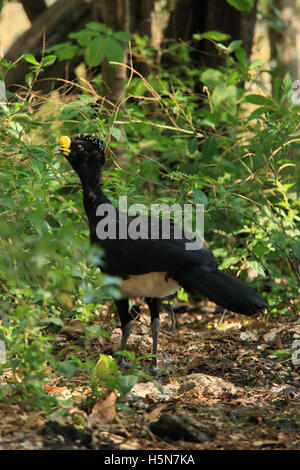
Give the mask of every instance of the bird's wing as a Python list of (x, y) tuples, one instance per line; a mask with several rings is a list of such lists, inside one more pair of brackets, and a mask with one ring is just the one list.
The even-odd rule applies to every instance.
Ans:
[[(118, 214), (116, 220), (116, 238), (112, 237), (101, 240), (97, 237), (93, 237), (93, 242), (101, 245), (104, 249), (105, 253), (104, 262), (105, 262), (104, 271), (110, 274), (122, 276), (127, 275), (144, 274), (150, 272), (167, 272), (172, 273), (178, 270), (197, 265), (210, 271), (216, 269), (215, 261), (213, 255), (201, 238), (196, 236), (192, 240), (190, 235), (185, 233), (172, 223), (170, 225), (170, 234), (163, 233), (165, 229), (162, 224), (162, 220), (145, 216), (142, 225), (148, 228), (148, 232), (143, 234), (149, 236), (145, 238), (132, 239), (129, 235), (126, 239), (120, 239), (119, 235), (120, 214)], [(156, 223), (158, 226), (158, 234), (156, 231), (156, 238), (150, 238), (150, 231)], [(131, 223), (137, 220), (135, 217), (127, 217), (127, 227), (129, 228)], [(166, 234), (168, 237), (164, 238)]]

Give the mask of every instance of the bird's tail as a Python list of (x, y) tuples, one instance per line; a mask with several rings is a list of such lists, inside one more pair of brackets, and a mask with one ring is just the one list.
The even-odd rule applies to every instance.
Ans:
[(269, 307), (268, 303), (251, 288), (239, 280), (224, 272), (217, 270), (209, 272), (201, 269), (197, 266), (176, 274), (174, 278), (187, 292), (195, 296), (203, 295), (220, 306), (234, 312), (246, 315), (251, 315), (264, 309)]

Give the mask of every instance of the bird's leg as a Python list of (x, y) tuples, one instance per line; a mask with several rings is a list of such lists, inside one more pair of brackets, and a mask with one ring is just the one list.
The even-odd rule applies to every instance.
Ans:
[[(128, 298), (123, 298), (125, 299), (115, 300), (115, 302), (121, 323), (122, 337), (120, 346), (118, 350), (121, 351), (126, 349), (127, 341), (130, 334), (130, 323), (131, 319), (129, 313), (129, 303)], [(117, 360), (118, 365), (122, 365), (124, 361), (124, 357), (120, 355)]]
[(172, 304), (169, 301), (169, 307), (171, 319), (171, 333), (174, 334), (176, 327), (176, 320)]
[(130, 330), (131, 330), (130, 326), (130, 322), (128, 322), (121, 326), (122, 332), (122, 336), (121, 343), (119, 349), (121, 351), (126, 349), (127, 341), (130, 334)]
[(157, 351), (159, 331), (160, 326), (159, 315), (160, 299), (156, 298), (146, 298), (146, 301), (149, 307), (151, 316), (151, 328), (152, 332), (153, 346), (152, 353), (154, 356), (152, 359), (152, 368), (154, 373), (157, 373)]
[(152, 366), (154, 371), (157, 371), (157, 352), (158, 340), (159, 332), (160, 322), (159, 318), (154, 318), (154, 319), (151, 324), (152, 335), (153, 341), (153, 347), (152, 354), (156, 356), (152, 358)]

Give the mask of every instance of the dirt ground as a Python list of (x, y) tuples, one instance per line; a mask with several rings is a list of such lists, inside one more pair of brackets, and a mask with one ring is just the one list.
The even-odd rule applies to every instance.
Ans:
[[(15, 405), (0, 404), (0, 449), (59, 449), (148, 450), (153, 449), (176, 450), (220, 449), (233, 450), (300, 449), (300, 430), (299, 409), (300, 395), (299, 378), (300, 356), (300, 318), (277, 318), (261, 316), (248, 318), (233, 314), (212, 313), (201, 313), (202, 308), (184, 305), (175, 305), (177, 325), (173, 335), (170, 330), (170, 316), (166, 312), (161, 315), (159, 374), (156, 380), (163, 386), (163, 391), (158, 389), (153, 382), (143, 380), (135, 385), (122, 403), (116, 402), (117, 395), (107, 390), (98, 401), (87, 402), (89, 391), (82, 385), (80, 375), (76, 375), (66, 383), (54, 383), (48, 386), (48, 393), (73, 397), (74, 406), (65, 411), (60, 410), (48, 415), (43, 412), (28, 411)], [(140, 304), (142, 312), (138, 320), (134, 321), (129, 347), (138, 354), (148, 354), (151, 349), (151, 336), (149, 330), (149, 316)], [(91, 354), (112, 353), (119, 341), (119, 329), (108, 339), (92, 338), (86, 346)], [(57, 349), (81, 340), (80, 327), (73, 323), (66, 328), (64, 333), (55, 338)], [(107, 324), (113, 320), (100, 311), (97, 319)]]

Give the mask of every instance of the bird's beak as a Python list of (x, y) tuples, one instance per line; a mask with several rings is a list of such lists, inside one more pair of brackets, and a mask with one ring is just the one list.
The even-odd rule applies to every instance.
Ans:
[(66, 136), (61, 136), (59, 140), (59, 145), (55, 147), (54, 152), (55, 153), (61, 153), (66, 156), (68, 156), (69, 155), (71, 151), (70, 147), (71, 145), (71, 141), (70, 137)]

